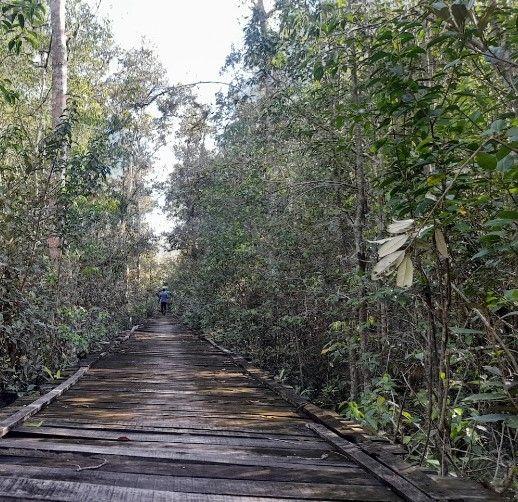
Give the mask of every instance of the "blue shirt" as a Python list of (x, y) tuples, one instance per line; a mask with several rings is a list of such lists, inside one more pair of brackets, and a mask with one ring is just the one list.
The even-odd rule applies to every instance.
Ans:
[(169, 291), (161, 291), (159, 294), (159, 298), (161, 303), (165, 303), (169, 301), (170, 297), (170, 295)]

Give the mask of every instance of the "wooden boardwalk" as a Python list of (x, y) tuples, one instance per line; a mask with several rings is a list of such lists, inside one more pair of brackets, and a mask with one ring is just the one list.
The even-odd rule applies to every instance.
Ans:
[(123, 343), (117, 351), (99, 360), (72, 386), (45, 408), (0, 439), (0, 500), (119, 501), (228, 501), (327, 500), (394, 501), (403, 500), (491, 500), (491, 495), (470, 483), (432, 480), (421, 474), (407, 477), (380, 460), (386, 452), (378, 456), (366, 447), (359, 448), (329, 428), (317, 423), (237, 365), (231, 356), (166, 318), (152, 320)]

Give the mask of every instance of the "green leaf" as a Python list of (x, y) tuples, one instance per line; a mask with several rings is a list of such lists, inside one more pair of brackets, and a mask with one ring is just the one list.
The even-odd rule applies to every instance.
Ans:
[(475, 260), (479, 258), (482, 258), (488, 255), (489, 254), (489, 250), (486, 248), (481, 249), (481, 250), (471, 257), (471, 260)]
[(485, 423), (489, 423), (501, 421), (505, 421), (512, 416), (505, 414), (487, 414), (485, 415), (478, 415), (470, 417), (470, 419), (475, 421), (478, 422)]
[(315, 66), (313, 70), (313, 75), (315, 79), (319, 81), (323, 78), (324, 74), (324, 68), (322, 64), (321, 63), (317, 63)]
[(489, 227), (497, 228), (501, 228), (507, 226), (511, 224), (515, 221), (514, 219), (500, 218), (495, 218), (497, 219), (490, 220), (485, 223), (484, 226)]
[(511, 302), (518, 303), (518, 289), (512, 289), (504, 292), (504, 298), (509, 301)]
[(29, 427), (41, 427), (43, 423), (43, 420), (38, 420), (40, 421), (27, 421), (23, 423), (24, 426)]
[(497, 169), (500, 171), (505, 172), (509, 171), (515, 166), (518, 159), (518, 155), (513, 152), (511, 152), (507, 155), (497, 163)]
[(500, 376), (501, 378), (502, 374), (499, 368), (491, 366), (483, 366), (483, 370), (484, 369), (488, 372), (494, 375), (499, 376)]
[(461, 335), (462, 334), (483, 334), (484, 332), (482, 331), (468, 328), (456, 327), (450, 327), (450, 329), (453, 333)]
[(518, 141), (518, 127), (511, 127), (508, 131), (507, 136), (508, 134), (508, 138), (511, 142), (515, 142)]
[(478, 165), (482, 168), (486, 170), (492, 170), (496, 169), (497, 163), (497, 158), (493, 155), (487, 153), (481, 152), (476, 157), (476, 161)]
[(496, 134), (502, 131), (506, 128), (506, 121), (502, 119), (498, 119), (493, 122), (488, 130), (484, 131), (483, 135), (484, 134), (487, 135), (491, 135)]

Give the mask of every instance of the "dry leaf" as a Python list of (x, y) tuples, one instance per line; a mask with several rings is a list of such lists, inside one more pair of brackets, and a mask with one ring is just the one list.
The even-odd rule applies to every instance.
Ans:
[(400, 250), (390, 254), (382, 258), (373, 268), (371, 276), (373, 280), (377, 280), (381, 275), (385, 275), (389, 273), (396, 267), (400, 264), (404, 257), (405, 252)]
[(414, 267), (412, 261), (407, 255), (402, 261), (399, 266), (397, 271), (396, 284), (399, 287), (405, 288), (411, 286), (413, 282)]
[(381, 246), (378, 252), (379, 257), (381, 258), (394, 252), (401, 248), (407, 241), (409, 237), (407, 234), (402, 234), (395, 237), (388, 239), (388, 241)]
[(394, 220), (394, 222), (393, 223), (388, 225), (387, 229), (389, 233), (391, 233), (396, 234), (405, 232), (413, 227), (414, 223), (414, 219), (408, 219), (406, 220)]
[(449, 258), (449, 255), (447, 246), (443, 232), (440, 229), (436, 228), (434, 233), (436, 246), (439, 253), (444, 257)]
[(366, 240), (366, 242), (373, 244), (384, 244), (384, 243), (389, 241), (392, 238), (383, 238), (385, 239), (373, 240)]

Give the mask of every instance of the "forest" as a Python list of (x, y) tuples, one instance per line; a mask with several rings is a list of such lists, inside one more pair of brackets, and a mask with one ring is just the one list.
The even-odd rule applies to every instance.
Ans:
[[(222, 71), (229, 84), (212, 108), (198, 101), (192, 84), (171, 85), (158, 58), (148, 46), (127, 50), (117, 46), (109, 25), (85, 0), (66, 1), (66, 34), (59, 29), (52, 8), (62, 0), (13, 0), (0, 2), (0, 390), (5, 401), (54, 377), (67, 363), (108, 342), (113, 334), (154, 313), (156, 288), (165, 282), (171, 290), (173, 311), (185, 324), (246, 357), (310, 399), (406, 447), (409, 459), (442, 474), (471, 477), (507, 494), (517, 487), (518, 385), (518, 239), (517, 4), (511, 0), (284, 0), (251, 2), (241, 44), (229, 54)], [(161, 188), (172, 229), (165, 237), (174, 258), (164, 266), (145, 216), (156, 202), (148, 179), (157, 151), (173, 133), (176, 165)]]

